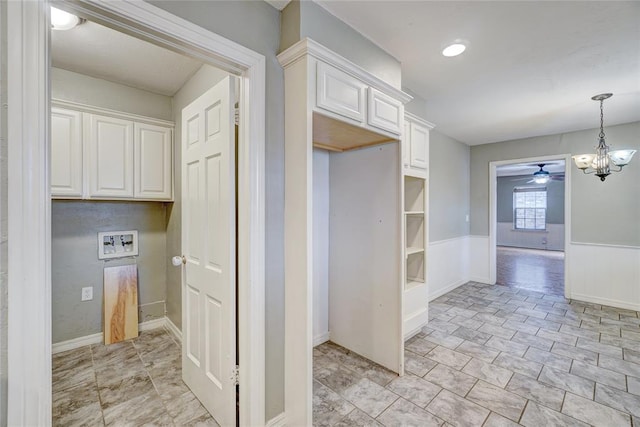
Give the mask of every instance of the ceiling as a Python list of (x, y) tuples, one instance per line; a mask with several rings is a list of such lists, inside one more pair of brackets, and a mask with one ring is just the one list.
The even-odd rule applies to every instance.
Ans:
[(496, 176), (500, 177), (505, 176), (520, 176), (531, 175), (540, 169), (538, 165), (540, 164), (544, 164), (543, 169), (554, 175), (564, 175), (565, 169), (565, 160), (554, 160), (552, 161), (543, 161), (531, 163), (524, 163), (500, 165), (496, 167)]
[[(403, 85), (427, 101), (426, 119), (436, 124), (437, 130), (469, 145), (473, 145), (599, 127), (599, 106), (589, 98), (597, 93), (613, 92), (614, 96), (605, 102), (605, 126), (640, 120), (640, 2), (594, 1), (365, 1), (335, 1), (317, 0), (319, 4), (402, 62)], [(442, 48), (456, 39), (468, 40), (468, 50), (458, 57), (446, 58), (441, 55)]]
[(52, 65), (56, 67), (172, 97), (196, 71), (202, 66), (201, 62), (89, 21), (87, 21), (72, 30), (51, 32), (51, 45)]

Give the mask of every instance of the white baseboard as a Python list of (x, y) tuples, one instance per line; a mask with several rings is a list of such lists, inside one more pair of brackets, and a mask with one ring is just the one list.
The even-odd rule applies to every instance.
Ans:
[[(93, 334), (68, 340), (52, 344), (52, 354), (54, 354), (82, 347), (103, 342), (103, 332)], [(166, 325), (166, 318), (161, 318), (139, 323), (139, 331), (146, 331), (162, 327)]]
[(176, 338), (178, 342), (182, 343), (182, 333), (180, 329), (172, 322), (170, 318), (166, 317), (165, 318), (166, 320), (164, 325), (167, 330)]
[(446, 286), (435, 293), (431, 295), (430, 293), (429, 298), (429, 302), (430, 302), (439, 297), (463, 285), (469, 281), (465, 279), (461, 279), (447, 285)]
[(321, 334), (314, 337), (313, 340), (313, 345), (314, 347), (330, 340), (330, 332), (326, 332), (326, 333)]
[(283, 411), (282, 413), (276, 416), (271, 419), (266, 423), (266, 427), (284, 427), (286, 424), (286, 419), (285, 414)]
[(89, 345), (96, 344), (103, 342), (103, 332), (76, 338), (73, 339), (52, 344), (52, 354), (54, 354), (82, 347)]
[(141, 323), (140, 322), (138, 327), (139, 331), (146, 331), (155, 329), (160, 328), (164, 326), (166, 322), (165, 317), (160, 318), (147, 321)]
[(403, 322), (404, 335), (403, 339), (406, 341), (407, 340), (415, 335), (420, 332), (423, 326), (427, 325), (428, 321), (428, 309), (425, 307), (424, 309), (420, 310), (406, 318)]
[(580, 301), (609, 306), (619, 308), (637, 311), (640, 311), (640, 304), (630, 303), (618, 300), (604, 298), (575, 293), (571, 293), (571, 299), (575, 300)]
[(478, 282), (480, 283), (493, 285), (496, 283), (491, 283), (491, 282), (490, 278), (486, 277), (474, 276), (469, 278), (469, 281)]

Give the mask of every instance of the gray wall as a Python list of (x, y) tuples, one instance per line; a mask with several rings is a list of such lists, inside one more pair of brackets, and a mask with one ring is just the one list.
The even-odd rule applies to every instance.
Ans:
[[(167, 263), (166, 249), (166, 209), (164, 203), (144, 202), (108, 202), (52, 201), (52, 316), (53, 322), (52, 339), (53, 343), (102, 332), (102, 270), (104, 266), (133, 262), (132, 260), (103, 262), (97, 260), (97, 232), (102, 231), (139, 229), (140, 255), (137, 260), (139, 277), (139, 321), (144, 321), (163, 317), (165, 313), (166, 286), (165, 271)], [(172, 119), (172, 98), (68, 71), (53, 68), (51, 88), (53, 98), (168, 120)], [(80, 302), (81, 287), (94, 286), (94, 300), (86, 302)]]
[[(525, 176), (512, 176), (498, 177), (496, 190), (497, 194), (496, 202), (497, 206), (497, 222), (504, 222), (513, 223), (513, 191), (516, 187), (535, 186), (539, 185), (525, 183), (533, 177), (530, 174)], [(552, 180), (545, 185), (547, 192), (546, 224), (564, 224), (564, 182)]]
[(401, 88), (401, 67), (399, 61), (342, 21), (314, 2), (294, 0), (284, 10), (282, 16), (282, 33), (280, 51), (285, 50), (299, 40), (308, 37), (332, 50), (397, 88)]
[(7, 222), (7, 207), (8, 203), (7, 192), (7, 113), (5, 106), (7, 102), (7, 29), (6, 10), (7, 2), (3, 1), (0, 4), (0, 426), (5, 426), (7, 422), (7, 319), (7, 262), (7, 235), (8, 231)]
[(191, 1), (152, 1), (154, 5), (264, 55), (266, 59), (266, 262), (266, 317), (265, 321), (266, 339), (266, 415), (268, 420), (284, 411), (284, 248), (283, 244), (284, 228), (283, 216), (284, 202), (284, 94), (283, 71), (276, 58), (280, 36), (280, 12), (263, 1), (217, 1), (213, 2)]
[[(566, 166), (571, 175), (571, 241), (578, 242), (640, 246), (640, 170), (640, 160), (635, 157), (622, 173), (610, 175), (604, 183), (592, 175), (584, 175), (572, 164)], [(582, 131), (481, 145), (471, 147), (471, 235), (485, 236), (489, 235), (489, 161), (517, 159), (567, 153), (576, 154), (593, 152), (599, 129), (591, 129)], [(617, 148), (631, 148), (640, 150), (640, 122), (605, 127), (607, 142)]]
[(438, 132), (435, 128), (430, 134), (429, 169), (429, 241), (432, 242), (465, 236), (469, 234), (469, 223), (465, 220), (469, 212), (469, 173), (470, 151), (469, 146)]
[[(181, 254), (181, 173), (181, 161), (182, 109), (225, 77), (227, 73), (208, 65), (203, 65), (191, 78), (174, 96), (172, 101), (173, 109), (173, 120), (175, 124), (174, 141), (174, 171), (175, 175), (174, 198), (174, 203), (168, 205), (167, 214), (167, 251), (168, 257)], [(166, 291), (167, 315), (175, 325), (181, 328), (181, 268), (174, 267), (171, 263), (167, 263), (166, 272), (167, 287)]]
[(95, 106), (166, 120), (171, 120), (172, 114), (170, 97), (142, 90), (112, 82), (57, 68), (52, 68), (51, 81), (52, 98), (65, 100)]
[[(138, 285), (139, 321), (146, 321), (164, 316), (166, 250), (165, 223), (166, 210), (164, 203), (150, 202), (52, 201), (52, 343), (101, 332), (103, 323), (102, 305), (103, 285), (103, 268), (117, 265), (138, 264)], [(99, 231), (138, 230), (139, 256), (106, 261), (98, 260), (97, 237)], [(81, 302), (81, 287), (93, 286), (93, 300)]]

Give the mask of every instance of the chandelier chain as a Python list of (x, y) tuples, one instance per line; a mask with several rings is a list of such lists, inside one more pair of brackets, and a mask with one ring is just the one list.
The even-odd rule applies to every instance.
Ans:
[(600, 102), (600, 120), (601, 124), (600, 127), (600, 131), (599, 138), (604, 138), (605, 136), (603, 128), (603, 101), (605, 101), (601, 99)]

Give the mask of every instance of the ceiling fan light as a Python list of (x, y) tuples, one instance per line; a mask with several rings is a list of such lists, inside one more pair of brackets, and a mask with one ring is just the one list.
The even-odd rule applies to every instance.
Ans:
[(68, 30), (73, 28), (81, 23), (81, 19), (77, 16), (51, 6), (51, 25), (53, 30)]
[(542, 176), (537, 176), (533, 178), (533, 181), (537, 184), (545, 184), (549, 182), (550, 178), (550, 176), (548, 175), (540, 175)]
[(636, 152), (636, 150), (628, 149), (618, 150), (609, 152), (609, 156), (614, 165), (621, 167), (627, 165), (631, 160), (633, 156)]
[(586, 169), (591, 166), (592, 163), (596, 155), (592, 154), (581, 154), (579, 155), (572, 156), (572, 158), (576, 166), (577, 167), (582, 170)]

